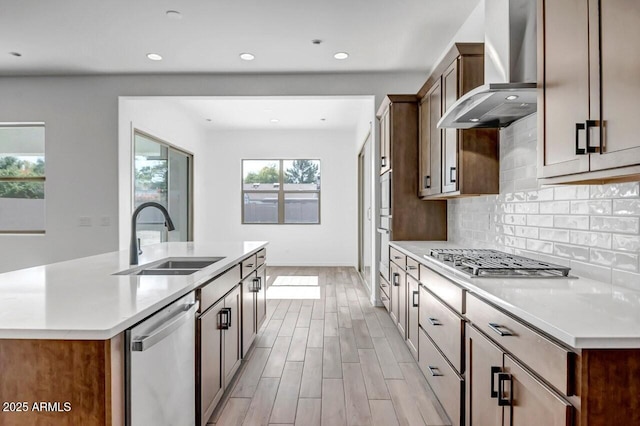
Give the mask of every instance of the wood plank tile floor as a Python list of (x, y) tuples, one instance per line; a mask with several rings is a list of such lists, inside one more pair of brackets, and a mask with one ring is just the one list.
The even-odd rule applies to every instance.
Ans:
[(368, 294), (355, 268), (339, 267), (269, 267), (267, 272), (269, 285), (267, 318), (246, 360), (207, 425), (225, 426), (230, 425), (301, 425), (305, 426), (326, 425), (332, 426), (345, 425), (425, 425), (432, 426), (449, 425), (449, 421), (385, 310), (370, 304)]

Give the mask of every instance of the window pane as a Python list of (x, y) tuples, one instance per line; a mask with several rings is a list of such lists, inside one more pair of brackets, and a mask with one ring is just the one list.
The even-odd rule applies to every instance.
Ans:
[(284, 178), (284, 190), (320, 190), (320, 160), (283, 160)]
[(285, 201), (285, 223), (319, 223), (319, 193), (284, 193)]
[(278, 193), (244, 193), (244, 223), (278, 223)]
[(0, 177), (45, 177), (44, 144), (44, 126), (14, 126), (0, 127)]
[[(168, 149), (164, 146), (152, 140), (144, 135), (136, 133), (135, 136), (134, 169), (135, 173), (134, 182), (134, 208), (144, 203), (152, 201), (157, 202), (168, 208), (167, 198), (168, 192)], [(138, 220), (138, 224), (153, 224), (164, 225), (164, 217), (158, 209), (145, 209), (140, 214)]]
[(258, 190), (271, 191), (279, 189), (279, 160), (243, 160), (242, 168), (243, 170), (243, 190)]
[(44, 188), (44, 182), (0, 182), (0, 231), (43, 231), (45, 228), (45, 211)]

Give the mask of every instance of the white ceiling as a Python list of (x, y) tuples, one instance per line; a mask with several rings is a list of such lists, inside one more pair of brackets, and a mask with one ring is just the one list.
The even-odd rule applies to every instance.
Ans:
[(230, 129), (267, 129), (274, 130), (315, 129), (326, 130), (343, 129), (354, 130), (365, 121), (369, 121), (373, 117), (374, 105), (372, 96), (301, 96), (239, 97), (208, 97), (140, 98), (136, 100), (145, 102), (145, 108), (152, 110), (154, 104), (184, 111), (195, 124), (206, 128), (223, 130)]
[[(0, 0), (0, 75), (128, 73), (211, 73), (296, 72), (416, 71), (428, 71), (479, 0), (152, 0)], [(241, 52), (252, 52), (257, 58), (249, 62), (238, 59)], [(348, 51), (351, 57), (342, 61), (334, 60), (333, 53)], [(145, 54), (154, 52), (163, 55), (164, 60), (156, 62), (147, 59)], [(181, 12), (182, 20), (169, 19), (166, 14), (169, 9)], [(322, 39), (322, 45), (312, 45), (311, 39)], [(22, 57), (11, 56), (9, 52), (20, 52)]]

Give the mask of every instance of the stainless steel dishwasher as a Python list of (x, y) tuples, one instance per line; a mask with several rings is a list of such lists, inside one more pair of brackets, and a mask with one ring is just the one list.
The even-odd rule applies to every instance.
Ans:
[(195, 426), (195, 313), (199, 307), (193, 292), (173, 303), (132, 328), (126, 331), (126, 349), (127, 397), (126, 402), (127, 424), (131, 426)]

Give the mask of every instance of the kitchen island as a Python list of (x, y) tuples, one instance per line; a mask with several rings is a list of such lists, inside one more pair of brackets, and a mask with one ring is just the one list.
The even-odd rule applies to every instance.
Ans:
[(125, 398), (124, 331), (185, 295), (202, 287), (221, 274), (238, 265), (265, 247), (267, 242), (242, 241), (212, 243), (164, 243), (146, 247), (139, 260), (140, 267), (167, 258), (186, 258), (223, 257), (222, 259), (189, 275), (113, 275), (130, 269), (128, 250), (115, 252), (0, 274), (0, 405), (0, 425), (44, 424), (69, 425), (124, 425)]

